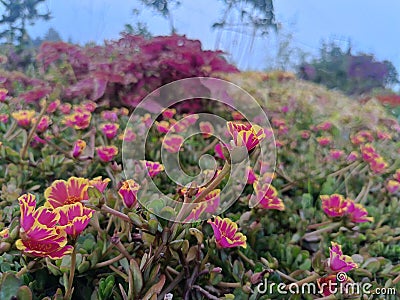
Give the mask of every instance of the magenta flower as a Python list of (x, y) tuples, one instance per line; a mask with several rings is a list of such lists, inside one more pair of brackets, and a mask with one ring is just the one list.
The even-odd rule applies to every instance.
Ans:
[(67, 236), (65, 230), (56, 224), (59, 222), (60, 217), (58, 213), (45, 207), (36, 208), (36, 200), (34, 195), (30, 194), (26, 194), (18, 198), (21, 212), (20, 225), (21, 226), (20, 233), (21, 239), (16, 241), (16, 245), (17, 249), (22, 250), (25, 254), (37, 257), (48, 257), (52, 259), (60, 259), (65, 255), (71, 253), (73, 248), (72, 246), (67, 245)]
[(184, 141), (184, 139), (182, 136), (174, 134), (169, 134), (171, 135), (167, 135), (163, 140), (162, 145), (165, 149), (166, 150), (171, 153), (178, 153)]
[(112, 122), (118, 122), (118, 116), (116, 111), (102, 111), (101, 114), (102, 119)]
[(102, 193), (103, 193), (105, 189), (106, 189), (108, 184), (111, 180), (108, 178), (102, 179), (102, 176), (97, 176), (99, 177), (96, 177), (91, 180), (89, 180), (89, 185), (94, 187), (99, 191)]
[(222, 219), (218, 216), (214, 218), (214, 221), (208, 220), (207, 224), (208, 222), (212, 226), (214, 233), (216, 243), (218, 248), (225, 248), (239, 247), (247, 248), (246, 241), (246, 236), (239, 232), (238, 231), (238, 227), (236, 223), (227, 218)]
[(331, 149), (329, 154), (331, 159), (334, 160), (338, 160), (344, 155), (344, 151), (343, 150), (335, 149)]
[(264, 139), (266, 135), (264, 131), (260, 126), (256, 125), (241, 123), (227, 122), (228, 131), (233, 138), (234, 146), (245, 146), (249, 152), (258, 145), (260, 141)]
[(347, 212), (348, 207), (349, 203), (342, 195), (336, 194), (334, 194), (329, 196), (327, 195), (321, 195), (320, 197), (322, 201), (322, 208), (323, 210), (328, 216), (333, 217), (340, 217), (344, 216)]
[(206, 121), (204, 122), (200, 122), (199, 125), (200, 130), (202, 134), (203, 138), (207, 138), (211, 137), (214, 132), (214, 128), (212, 124), (210, 122)]
[(72, 236), (76, 238), (87, 226), (93, 214), (94, 210), (84, 207), (82, 203), (78, 202), (72, 204), (61, 206), (54, 210), (59, 214), (60, 218), (59, 221), (59, 225), (64, 229), (67, 234)]
[(163, 117), (167, 119), (169, 119), (173, 118), (173, 117), (176, 113), (176, 109), (165, 109), (162, 113)]
[(215, 155), (215, 156), (225, 160), (225, 156), (224, 156), (221, 143), (217, 143), (214, 149)]
[(0, 114), (0, 123), (4, 123), (4, 124), (8, 122), (9, 116), (6, 114)]
[(325, 137), (317, 137), (317, 141), (320, 146), (325, 147), (332, 143), (332, 138), (324, 136)]
[(74, 128), (78, 130), (87, 128), (90, 124), (91, 118), (91, 113), (88, 111), (84, 111), (80, 109), (77, 108), (76, 111), (69, 115), (65, 117), (64, 118), (63, 122), (64, 122), (66, 126)]
[(96, 147), (97, 154), (100, 160), (104, 162), (110, 162), (118, 153), (118, 148), (115, 146), (102, 146), (97, 148)]
[[(203, 203), (205, 203), (205, 207), (204, 211), (208, 213), (212, 214), (216, 212), (219, 206), (220, 202), (220, 189), (215, 189), (207, 194), (202, 202)], [(204, 189), (205, 188), (200, 188), (197, 194), (198, 197)]]
[(5, 101), (6, 97), (8, 93), (8, 90), (3, 88), (0, 88), (0, 103)]
[(128, 209), (133, 208), (137, 206), (137, 194), (139, 190), (140, 186), (133, 180), (129, 179), (129, 180), (124, 181), (121, 187), (118, 192), (118, 193), (122, 199), (124, 204)]
[(350, 256), (344, 255), (343, 254), (342, 250), (340, 245), (334, 242), (331, 242), (332, 246), (330, 249), (330, 257), (328, 261), (328, 266), (330, 270), (336, 273), (339, 272), (347, 272), (355, 268), (358, 268), (357, 264), (356, 264)]
[(160, 172), (164, 171), (164, 166), (158, 162), (146, 161), (141, 161), (145, 166), (150, 177), (152, 178), (159, 174)]
[(37, 126), (37, 132), (42, 133), (47, 130), (49, 126), (52, 122), (50, 118), (47, 116), (43, 116), (40, 120), (40, 121)]
[(255, 193), (255, 201), (253, 197), (250, 201), (251, 203), (258, 202), (261, 207), (265, 209), (279, 210), (281, 211), (285, 210), (285, 206), (282, 200), (278, 197), (278, 193), (276, 189), (268, 181), (268, 176), (263, 176), (263, 178), (255, 182), (253, 186)]
[(112, 139), (117, 135), (119, 127), (119, 124), (115, 123), (107, 123), (100, 126), (100, 129), (102, 132), (107, 138), (108, 139)]
[(50, 103), (47, 108), (46, 111), (49, 114), (51, 114), (55, 112), (60, 104), (60, 100), (58, 99), (56, 99), (56, 100)]
[(85, 149), (86, 147), (86, 142), (84, 140), (78, 139), (79, 140), (75, 141), (72, 152), (72, 156), (75, 158), (79, 157)]
[(163, 121), (157, 122), (157, 121), (155, 122), (158, 132), (163, 133), (168, 133), (168, 131), (169, 131), (171, 127), (169, 122), (167, 121)]
[(367, 217), (368, 213), (362, 204), (356, 203), (352, 200), (348, 199), (349, 203), (348, 210), (347, 208), (347, 213), (349, 216), (351, 221), (355, 223), (371, 222), (374, 220), (373, 217)]
[(387, 189), (390, 194), (393, 194), (400, 190), (400, 182), (399, 182), (395, 180), (389, 180), (386, 186)]

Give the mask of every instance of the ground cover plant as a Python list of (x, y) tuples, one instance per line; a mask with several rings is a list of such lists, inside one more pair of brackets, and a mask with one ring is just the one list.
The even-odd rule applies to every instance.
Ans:
[[(45, 44), (38, 55), (36, 75), (2, 71), (0, 98), (0, 207), (0, 268), (1, 274), (0, 299), (167, 299), (172, 295), (174, 299), (367, 299), (397, 297), (400, 286), (399, 239), (400, 233), (399, 206), (400, 184), (399, 136), (400, 126), (374, 98), (363, 105), (344, 95), (298, 79), (291, 73), (279, 72), (265, 73), (239, 72), (222, 58), (220, 53), (201, 51), (199, 43), (177, 36), (148, 40), (127, 36), (121, 40), (101, 46), (83, 48), (63, 43)], [(180, 78), (214, 76), (236, 84), (253, 96), (269, 119), (270, 126), (261, 127), (258, 118), (248, 120), (238, 111), (220, 104), (194, 99), (164, 109), (153, 123), (149, 116), (161, 105), (154, 102), (140, 118), (129, 118), (134, 109), (148, 93)], [(248, 154), (252, 163), (241, 178), (245, 183), (244, 189), (230, 207), (219, 213), (224, 204), (223, 187), (229, 184), (229, 171), (243, 160), (242, 153)], [(179, 154), (181, 167), (186, 173), (210, 175), (206, 185), (192, 184), (184, 186), (175, 183), (166, 162), (162, 161), (161, 151)], [(180, 203), (192, 203), (191, 210), (177, 209), (150, 193), (149, 177), (161, 192)], [(131, 162), (123, 159), (126, 148), (134, 152), (147, 129), (145, 160)], [(346, 287), (353, 283), (369, 284), (368, 294), (361, 295), (352, 289), (331, 292), (327, 283), (340, 283)], [(216, 167), (199, 167), (199, 155), (208, 154), (216, 159)], [(277, 149), (269, 148), (269, 159), (259, 160), (263, 141), (273, 141)], [(306, 293), (288, 289), (291, 282), (299, 288), (313, 282), (319, 289)], [(201, 120), (202, 112), (220, 116), (224, 120), (222, 125)], [(214, 137), (219, 131), (229, 142), (221, 143)], [(192, 127), (202, 134), (184, 136)], [(132, 177), (126, 178), (126, 169), (132, 170)], [(213, 88), (204, 84), (199, 86), (206, 91)], [(234, 93), (228, 96), (240, 100), (240, 96)], [(384, 292), (395, 295), (377, 295)]]

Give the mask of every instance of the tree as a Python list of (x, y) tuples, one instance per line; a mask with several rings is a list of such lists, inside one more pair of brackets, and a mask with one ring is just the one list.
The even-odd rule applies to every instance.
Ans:
[(18, 43), (16, 44), (22, 45), (28, 42), (29, 38), (26, 29), (26, 25), (33, 25), (38, 20), (50, 20), (50, 13), (47, 11), (43, 13), (39, 11), (38, 6), (46, 0), (0, 0), (0, 9), (3, 13), (0, 20), (0, 26), (5, 28), (0, 33), (0, 39), (5, 39), (6, 43), (11, 44)]
[(346, 50), (333, 42), (329, 44), (324, 43), (321, 48), (319, 57), (313, 59), (309, 62), (302, 62), (299, 67), (299, 75), (301, 78), (325, 85), (331, 89), (338, 89), (350, 95), (359, 95), (371, 92), (374, 89), (382, 89), (387, 88), (394, 84), (399, 83), (398, 78), (398, 74), (392, 63), (388, 61), (377, 61), (373, 54), (360, 53), (353, 55), (350, 45)]

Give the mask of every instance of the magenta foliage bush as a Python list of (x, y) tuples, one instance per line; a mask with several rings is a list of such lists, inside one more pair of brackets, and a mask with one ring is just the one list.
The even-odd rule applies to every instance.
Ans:
[(217, 72), (238, 72), (237, 68), (230, 64), (224, 59), (222, 51), (203, 51), (199, 40), (191, 40), (179, 35), (155, 37), (151, 39), (147, 39), (141, 36), (125, 35), (118, 41), (107, 41), (104, 46), (90, 46), (82, 47), (62, 42), (51, 43), (47, 42), (42, 45), (37, 56), (37, 60), (43, 74), (51, 87), (60, 82), (56, 75), (50, 76), (55, 72), (62, 72), (63, 79), (61, 89), (62, 99), (87, 98), (91, 100), (108, 102), (113, 106), (125, 106), (134, 107), (149, 93), (163, 85), (179, 79), (198, 76), (208, 76)]

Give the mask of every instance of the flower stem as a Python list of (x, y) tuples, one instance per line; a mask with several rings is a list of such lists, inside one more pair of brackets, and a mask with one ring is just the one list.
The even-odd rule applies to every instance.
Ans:
[(32, 127), (29, 133), (25, 144), (21, 152), (21, 155), (20, 155), (22, 159), (25, 159), (29, 145), (33, 137), (40, 122), (46, 111), (48, 105), (45, 102), (39, 115)]
[(195, 200), (194, 203), (199, 203), (213, 190), (219, 185), (226, 175), (230, 172), (231, 168), (231, 165), (227, 162), (225, 162), (225, 164), (223, 168), (216, 178), (205, 188)]
[(77, 248), (75, 244), (71, 256), (71, 260), (70, 271), (69, 275), (68, 286), (66, 290), (66, 293), (64, 297), (64, 300), (70, 300), (73, 292), (73, 282), (75, 273), (76, 257), (76, 252)]
[(321, 233), (328, 232), (340, 226), (341, 224), (341, 222), (335, 222), (333, 223), (332, 223), (326, 227), (322, 228), (312, 232), (306, 233), (303, 237), (303, 239), (309, 238), (310, 237)]
[(125, 214), (122, 213), (114, 209), (113, 209), (105, 204), (104, 203), (101, 207), (101, 211), (112, 214), (121, 219), (129, 223), (132, 223), (131, 219)]
[(294, 285), (299, 287), (305, 284), (306, 283), (312, 282), (316, 280), (320, 277), (317, 273), (315, 273), (310, 276), (303, 279), (290, 284), (286, 286), (286, 289), (289, 289), (291, 285)]

